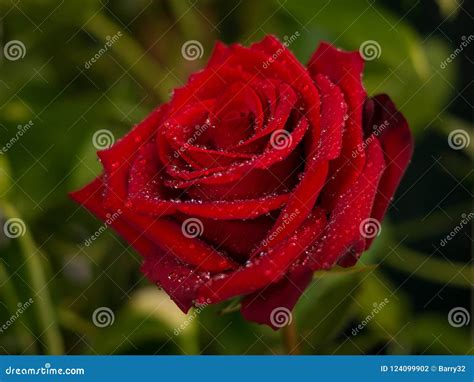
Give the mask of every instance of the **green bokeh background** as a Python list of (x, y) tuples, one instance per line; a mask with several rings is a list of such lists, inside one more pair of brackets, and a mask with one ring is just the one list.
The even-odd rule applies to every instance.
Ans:
[[(25, 44), (25, 56), (15, 62), (2, 57), (0, 64), (0, 147), (16, 135), (17, 127), (31, 121), (35, 124), (0, 159), (0, 219), (21, 218), (26, 224), (26, 234), (14, 240), (0, 234), (0, 325), (18, 311), (18, 304), (32, 298), (35, 302), (0, 334), (0, 354), (282, 354), (287, 352), (279, 332), (243, 321), (233, 302), (210, 307), (197, 314), (183, 315), (162, 291), (152, 285), (139, 273), (140, 257), (108, 229), (92, 246), (84, 246), (84, 241), (99, 229), (101, 223), (69, 200), (66, 193), (83, 185), (100, 172), (91, 136), (99, 129), (109, 129), (117, 140), (160, 103), (169, 99), (172, 89), (185, 83), (189, 75), (204, 66), (216, 40), (247, 45), (271, 32), (282, 40), (298, 31), (301, 36), (289, 47), (304, 64), (322, 39), (346, 49), (357, 50), (363, 41), (374, 40), (380, 44), (381, 55), (366, 64), (364, 82), (369, 94), (387, 92), (405, 114), (417, 140), (413, 162), (397, 194), (380, 235), (355, 269), (317, 273), (309, 290), (300, 301), (294, 313), (300, 351), (306, 354), (472, 354), (472, 333), (468, 324), (457, 328), (449, 324), (448, 311), (459, 306), (469, 311), (473, 271), (469, 249), (471, 244), (469, 227), (464, 227), (446, 247), (439, 243), (471, 210), (472, 170), (472, 145), (457, 151), (448, 146), (448, 133), (459, 128), (471, 135), (472, 91), (468, 73), (472, 71), (472, 45), (465, 49), (443, 69), (440, 64), (470, 35), (469, 13), (453, 0), (403, 2), (354, 0), (228, 1), (80, 1), (26, 0), (22, 1), (0, 1), (0, 46), (17, 39)], [(184, 60), (180, 49), (187, 40), (199, 40), (205, 50), (202, 58), (192, 61)], [(91, 320), (94, 310), (104, 306), (114, 311), (114, 324), (99, 329)], [(123, 36), (89, 69), (84, 64), (119, 30)], [(389, 302), (356, 336), (351, 333), (386, 297)], [(177, 336), (174, 330), (185, 322), (190, 324)]]

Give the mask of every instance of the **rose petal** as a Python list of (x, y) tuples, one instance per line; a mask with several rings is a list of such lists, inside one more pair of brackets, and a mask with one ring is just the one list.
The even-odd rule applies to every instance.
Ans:
[(281, 326), (276, 326), (274, 317), (277, 313), (282, 308), (292, 311), (296, 303), (311, 281), (313, 277), (313, 271), (305, 267), (298, 267), (288, 273), (281, 280), (276, 283), (271, 284), (263, 289), (247, 296), (243, 299), (242, 304), (241, 313), (246, 320), (252, 321), (270, 326), (275, 330), (281, 329)]
[(200, 272), (183, 264), (173, 256), (167, 255), (162, 255), (161, 257), (155, 256), (145, 256), (141, 270), (148, 279), (157, 284), (157, 286), (163, 288), (170, 297), (185, 314), (190, 308), (194, 305), (194, 301), (196, 297), (199, 286), (209, 279), (209, 272)]
[(209, 243), (220, 250), (225, 252), (229, 256), (240, 264), (244, 263), (249, 259), (249, 255), (255, 247), (265, 236), (274, 221), (274, 217), (271, 214), (263, 215), (253, 219), (241, 220), (220, 220), (208, 218), (200, 218), (203, 224), (204, 228), (203, 238)]
[[(196, 296), (196, 291), (200, 284), (209, 279), (209, 273), (198, 272), (196, 269), (191, 269), (182, 264), (173, 256), (166, 254), (151, 241), (146, 238), (143, 233), (135, 230), (121, 217), (121, 210), (115, 211), (112, 215), (108, 215), (107, 211), (103, 208), (103, 194), (106, 189), (100, 176), (80, 190), (70, 194), (74, 200), (85, 207), (101, 220), (109, 222), (113, 229), (135, 249), (139, 253), (144, 257), (143, 271), (153, 282), (157, 282), (167, 293), (185, 314), (192, 305), (192, 303)], [(174, 275), (179, 275), (179, 277), (174, 277)]]
[(186, 229), (185, 225), (181, 225), (166, 218), (159, 219), (155, 219), (151, 217), (137, 214), (126, 209), (123, 213), (123, 218), (134, 228), (140, 232), (157, 245), (175, 256), (184, 263), (191, 265), (202, 271), (217, 272), (236, 268), (236, 264), (232, 260), (197, 238), (191, 238), (184, 235)]
[(212, 303), (219, 302), (234, 296), (251, 293), (281, 279), (292, 264), (319, 235), (323, 230), (325, 223), (325, 217), (321, 210), (316, 210), (313, 217), (308, 219), (308, 222), (293, 236), (278, 246), (259, 257), (249, 261), (245, 267), (242, 267), (233, 272), (214, 276), (211, 280), (200, 287), (198, 301), (208, 301)]
[[(377, 135), (382, 147), (385, 156), (386, 168), (382, 176), (372, 209), (371, 217), (381, 222), (387, 210), (388, 206), (411, 159), (414, 145), (413, 137), (411, 133), (406, 120), (391, 100), (388, 95), (383, 94), (372, 97), (374, 108), (373, 117), (370, 124), (365, 127), (371, 132), (371, 128), (374, 124), (376, 131), (381, 130)], [(373, 237), (366, 240), (366, 248), (368, 248), (373, 240)], [(388, 126), (382, 129), (385, 123)]]
[(210, 218), (220, 220), (252, 219), (278, 209), (282, 207), (288, 200), (289, 194), (281, 194), (283, 195), (268, 196), (257, 199), (253, 199), (226, 201), (222, 201), (204, 202), (192, 200), (188, 201), (171, 201), (147, 198), (141, 195), (136, 196), (130, 200), (129, 208), (137, 212), (150, 215), (157, 217), (174, 214), (178, 211), (187, 215), (198, 217)]
[(323, 232), (321, 240), (315, 245), (314, 250), (306, 262), (314, 270), (323, 268), (328, 269), (332, 267), (340, 258), (347, 254), (357, 257), (364, 248), (365, 240), (360, 226), (363, 219), (370, 217), (370, 213), (381, 176), (384, 170), (385, 166), (382, 150), (378, 141), (374, 140), (370, 144), (367, 150), (367, 161), (362, 173), (352, 187), (345, 192), (337, 202), (332, 212), (328, 223)]
[(271, 149), (250, 161), (236, 165), (219, 169), (224, 172), (215, 172), (209, 169), (203, 169), (200, 173), (202, 177), (185, 181), (181, 180), (170, 180), (166, 182), (167, 187), (180, 188), (186, 188), (194, 185), (198, 183), (201, 185), (210, 185), (231, 183), (239, 179), (251, 170), (258, 169), (267, 169), (274, 164), (283, 160), (296, 148), (303, 138), (308, 127), (308, 121), (304, 117), (299, 120), (286, 145), (281, 148), (277, 147)]
[[(302, 95), (302, 99), (306, 107), (304, 111), (310, 123), (314, 129), (319, 129), (320, 124), (319, 120), (320, 116), (320, 112), (319, 108), (320, 102), (317, 90), (314, 86), (311, 78), (306, 69), (298, 60), (291, 51), (286, 48), (275, 36), (269, 35), (264, 38), (259, 42), (251, 45), (251, 49), (261, 51), (267, 55), (267, 59), (276, 55), (278, 56), (270, 66), (270, 70), (274, 66), (282, 65), (292, 74), (291, 78), (286, 82), (289, 84)], [(315, 136), (316, 140), (320, 136)]]
[(314, 79), (319, 74), (324, 74), (343, 91), (348, 108), (348, 117), (344, 134), (341, 155), (330, 164), (330, 179), (324, 190), (323, 205), (331, 210), (341, 194), (351, 186), (360, 174), (364, 166), (365, 156), (363, 151), (354, 158), (352, 154), (362, 143), (363, 136), (362, 131), (362, 110), (366, 95), (361, 80), (364, 63), (358, 52), (345, 52), (323, 42), (313, 55), (308, 64), (308, 69)]
[(105, 150), (99, 151), (98, 155), (104, 168), (106, 181), (105, 182), (106, 188), (104, 198), (104, 203), (107, 209), (116, 210), (122, 206), (127, 195), (127, 184), (128, 174), (134, 159), (140, 147), (148, 142), (156, 132), (165, 118), (168, 112), (168, 105), (163, 105), (155, 110), (139, 124), (132, 129), (127, 135), (118, 141), (111, 147)]
[[(338, 157), (342, 143), (342, 129), (347, 108), (340, 90), (326, 77), (320, 74), (315, 77), (315, 82), (319, 90), (321, 103), (320, 109), (321, 113), (321, 141), (312, 140), (309, 151), (302, 180), (293, 191), (288, 202), (268, 235), (272, 240), (271, 246), (275, 245), (295, 231), (311, 212), (318, 196), (325, 182), (328, 171), (328, 160)], [(254, 252), (259, 253), (261, 248)]]

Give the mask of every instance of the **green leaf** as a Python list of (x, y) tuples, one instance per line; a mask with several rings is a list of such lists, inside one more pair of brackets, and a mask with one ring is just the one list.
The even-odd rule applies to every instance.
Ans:
[(99, 354), (117, 354), (129, 351), (141, 353), (140, 349), (150, 342), (157, 343), (167, 343), (176, 353), (191, 354), (199, 354), (199, 347), (197, 341), (197, 325), (196, 321), (199, 314), (192, 311), (186, 315), (172, 302), (166, 293), (153, 286), (149, 286), (135, 292), (126, 306), (119, 310), (114, 316), (114, 321), (112, 325), (106, 328), (98, 328), (93, 338), (94, 340), (92, 348)]
[(464, 288), (471, 288), (473, 283), (474, 267), (470, 265), (452, 261), (445, 261), (419, 253), (411, 249), (399, 245), (396, 250), (396, 255), (387, 256), (384, 263), (395, 269), (427, 280), (445, 285), (449, 285)]
[(353, 335), (368, 330), (378, 333), (379, 336), (388, 340), (398, 333), (409, 317), (409, 308), (405, 297), (399, 293), (394, 292), (396, 289), (390, 281), (381, 272), (372, 273), (366, 278), (362, 287), (356, 297), (358, 307), (357, 318), (357, 322), (354, 327)]
[(304, 293), (296, 307), (295, 312), (296, 321), (301, 335), (309, 345), (309, 352), (316, 353), (320, 352), (322, 346), (326, 344), (340, 333), (348, 323), (353, 318), (356, 311), (355, 300), (358, 290), (362, 287), (364, 280), (373, 268), (369, 267), (356, 272), (341, 272), (330, 277), (316, 278)]
[(471, 336), (469, 331), (469, 327), (456, 328), (449, 325), (447, 315), (444, 317), (432, 314), (424, 314), (414, 319), (414, 320), (403, 333), (404, 336), (409, 338), (413, 344), (415, 352), (422, 352), (425, 354), (457, 354), (470, 355), (474, 354), (474, 350), (472, 347)]

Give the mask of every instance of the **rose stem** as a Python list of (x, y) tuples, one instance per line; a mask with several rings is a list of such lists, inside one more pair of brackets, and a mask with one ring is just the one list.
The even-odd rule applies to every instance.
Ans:
[(292, 355), (296, 355), (301, 354), (299, 347), (297, 329), (296, 324), (294, 318), (289, 325), (285, 326), (281, 329), (282, 331), (282, 338), (285, 350), (287, 354)]

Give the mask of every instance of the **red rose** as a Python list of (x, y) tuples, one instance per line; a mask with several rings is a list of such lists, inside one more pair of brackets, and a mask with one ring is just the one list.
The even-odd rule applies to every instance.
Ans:
[(84, 188), (72, 194), (73, 198), (111, 226), (144, 257), (142, 271), (151, 280), (164, 289), (184, 312), (196, 304), (217, 303), (235, 296), (243, 296), (242, 311), (245, 318), (279, 328), (273, 316), (277, 308), (291, 310), (309, 283), (315, 270), (331, 268), (335, 265), (352, 266), (371, 242), (412, 154), (412, 137), (405, 120), (386, 94), (368, 98), (361, 81), (364, 62), (358, 52), (343, 52), (326, 43), (321, 44), (305, 68), (276, 38), (269, 36), (248, 48), (238, 45), (226, 46), (218, 42), (205, 70), (192, 75), (185, 86), (175, 91), (171, 101), (159, 107), (114, 146), (98, 153), (105, 172)]

